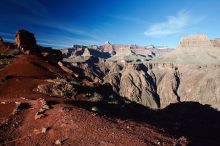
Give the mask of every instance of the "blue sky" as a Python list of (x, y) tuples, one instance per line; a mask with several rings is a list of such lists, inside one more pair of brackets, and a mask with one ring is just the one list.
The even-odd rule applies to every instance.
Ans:
[(34, 33), (37, 39), (38, 44), (46, 46), (51, 46), (55, 48), (71, 47), (74, 44), (79, 44), (88, 45), (95, 44), (100, 45), (107, 41), (109, 41), (114, 44), (126, 44), (149, 45), (149, 44), (170, 46), (175, 47), (178, 43), (181, 36), (183, 36), (195, 33), (205, 33), (211, 38), (220, 38), (220, 1), (218, 0), (1, 0), (0, 7), (0, 35), (6, 40), (13, 41), (16, 30), (21, 29), (26, 29)]

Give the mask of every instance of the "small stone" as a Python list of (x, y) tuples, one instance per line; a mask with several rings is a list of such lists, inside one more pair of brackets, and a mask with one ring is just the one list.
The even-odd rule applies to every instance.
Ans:
[(20, 98), (25, 100), (27, 98), (23, 97), (20, 97)]
[(46, 127), (42, 128), (42, 133), (46, 133), (48, 129), (49, 128)]
[(55, 145), (61, 145), (61, 141), (60, 140), (56, 140), (55, 143)]
[(20, 105), (22, 103), (20, 102), (16, 102), (15, 101), (16, 105)]
[(95, 112), (99, 112), (99, 109), (95, 106), (93, 106), (91, 110)]

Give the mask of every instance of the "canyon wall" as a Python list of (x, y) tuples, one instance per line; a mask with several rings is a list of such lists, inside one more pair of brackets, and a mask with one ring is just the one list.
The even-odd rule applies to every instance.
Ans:
[(121, 65), (121, 69), (117, 69), (117, 65), (108, 73), (104, 79), (104, 83), (109, 83), (113, 86), (113, 90), (121, 96), (125, 97), (128, 99), (152, 108), (163, 108), (167, 106), (171, 103), (186, 101), (194, 101), (198, 102), (202, 104), (209, 104), (215, 108), (220, 109), (220, 65), (203, 65), (187, 64), (189, 65), (166, 63), (148, 63), (144, 64), (126, 64), (123, 68)]

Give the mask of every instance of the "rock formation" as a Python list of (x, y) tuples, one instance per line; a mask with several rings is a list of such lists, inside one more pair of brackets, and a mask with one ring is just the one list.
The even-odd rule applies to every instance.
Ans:
[(83, 53), (82, 56), (87, 57), (91, 56), (90, 52), (88, 48), (85, 48)]
[(208, 49), (209, 48), (214, 47), (213, 43), (209, 40), (207, 35), (201, 34), (194, 34), (196, 35), (192, 35), (181, 38), (180, 45), (179, 44), (178, 48), (187, 49), (194, 48), (198, 49), (196, 48), (203, 48), (204, 50), (204, 48)]
[(215, 64), (220, 62), (220, 46), (218, 45), (218, 41), (213, 41), (209, 40), (207, 35), (199, 34), (195, 35), (192, 35), (185, 37), (182, 38), (179, 45), (178, 45), (177, 49), (160, 57), (153, 61), (158, 62), (167, 62), (172, 63), (191, 64)]
[(63, 53), (59, 50), (57, 50), (47, 47), (48, 48), (42, 47), (37, 45), (36, 40), (34, 34), (26, 30), (22, 30), (24, 29), (20, 30), (19, 30), (16, 32), (15, 43), (16, 48), (20, 50), (22, 52), (26, 54), (35, 54), (33, 55), (43, 56), (47, 61), (51, 63), (56, 64), (63, 59), (62, 54)]
[(24, 52), (28, 50), (32, 51), (30, 52), (35, 52), (37, 51), (36, 47), (37, 48), (36, 40), (34, 34), (26, 30), (25, 30), (21, 29), (23, 30), (19, 30), (16, 32), (15, 43), (16, 47), (21, 51)]
[(110, 42), (108, 42), (108, 41), (104, 43), (102, 51), (107, 52), (113, 52), (114, 51), (113, 47)]
[(122, 45), (118, 44), (114, 45), (107, 41), (104, 45), (100, 46), (93, 45), (91, 46), (87, 46), (73, 45), (73, 48), (63, 49), (62, 51), (63, 57), (67, 60), (71, 62), (75, 62), (79, 59), (83, 63), (82, 56), (91, 56), (99, 58), (108, 59), (112, 61), (129, 61), (129, 62), (133, 61), (137, 61), (137, 60), (141, 62), (150, 60), (155, 57), (168, 52), (172, 51), (172, 49), (157, 49), (153, 46), (147, 46), (127, 45)]

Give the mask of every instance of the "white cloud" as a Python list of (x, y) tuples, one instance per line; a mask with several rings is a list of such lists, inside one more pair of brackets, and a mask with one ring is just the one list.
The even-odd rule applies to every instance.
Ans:
[(197, 18), (192, 19), (194, 18), (190, 15), (190, 12), (186, 10), (182, 10), (178, 12), (176, 16), (168, 16), (166, 19), (166, 21), (153, 24), (149, 26), (148, 30), (143, 33), (147, 36), (154, 37), (158, 37), (165, 36), (178, 33), (183, 31), (188, 25), (193, 23), (197, 23), (202, 20), (201, 17), (197, 19)]

